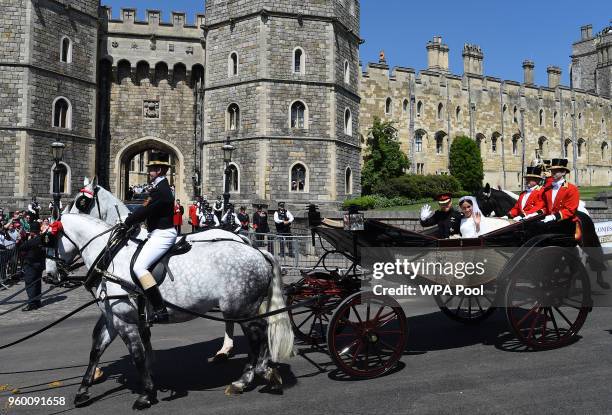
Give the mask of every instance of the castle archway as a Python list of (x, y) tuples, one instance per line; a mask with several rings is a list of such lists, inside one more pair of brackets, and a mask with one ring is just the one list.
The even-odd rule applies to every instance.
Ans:
[(159, 138), (148, 136), (131, 142), (119, 150), (115, 158), (115, 169), (116, 175), (114, 192), (117, 197), (126, 200), (132, 194), (129, 191), (130, 187), (138, 186), (147, 184), (148, 180), (148, 175), (146, 165), (152, 153), (159, 152), (163, 152), (169, 154), (171, 167), (167, 175), (170, 185), (175, 187), (175, 193), (177, 198), (184, 198), (184, 159), (179, 149), (173, 144)]

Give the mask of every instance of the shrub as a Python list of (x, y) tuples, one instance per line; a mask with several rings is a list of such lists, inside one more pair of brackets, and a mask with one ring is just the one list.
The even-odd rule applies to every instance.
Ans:
[(454, 140), (450, 148), (450, 159), (449, 168), (450, 174), (458, 179), (463, 189), (469, 192), (475, 192), (481, 188), (484, 176), (483, 169), (483, 163), (479, 147), (475, 141), (468, 137), (462, 136), (457, 136)]
[(374, 188), (374, 193), (382, 195), (389, 198), (398, 197), (402, 197), (414, 200), (426, 198), (432, 198), (441, 193), (446, 192), (450, 192), (454, 196), (458, 196), (461, 191), (461, 186), (458, 180), (454, 177), (447, 175), (417, 175), (410, 174), (395, 178), (390, 179), (385, 182), (378, 185)]
[(346, 200), (343, 205), (343, 209), (347, 209), (351, 206), (357, 207), (358, 210), (363, 210), (378, 209), (397, 206), (403, 206), (412, 204), (416, 202), (416, 200), (404, 197), (393, 197), (389, 198), (379, 195), (368, 195), (360, 197)]

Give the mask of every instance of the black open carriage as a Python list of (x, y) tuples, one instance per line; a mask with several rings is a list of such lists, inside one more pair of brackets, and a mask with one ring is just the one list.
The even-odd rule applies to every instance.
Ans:
[[(547, 234), (530, 237), (525, 222), (518, 222), (475, 239), (437, 239), (431, 230), (420, 233), (405, 230), (372, 220), (366, 220), (362, 231), (349, 231), (340, 226), (321, 223), (311, 227), (313, 244), (329, 245), (311, 272), (303, 272), (301, 279), (287, 287), (288, 305), (321, 295), (320, 300), (305, 307), (291, 310), (290, 316), (295, 334), (302, 342), (314, 346), (325, 345), (333, 361), (341, 371), (352, 377), (369, 378), (380, 376), (395, 367), (405, 350), (408, 330), (405, 313), (394, 297), (361, 290), (364, 277), (360, 269), (361, 253), (364, 248), (377, 247), (442, 248), (450, 250), (509, 248), (500, 250), (502, 257), (497, 273), (484, 283), (484, 293), (477, 295), (436, 295), (435, 300), (442, 312), (453, 320), (468, 324), (478, 323), (492, 315), (498, 305), (502, 305), (512, 332), (522, 344), (533, 349), (546, 349), (559, 347), (574, 341), (592, 307), (590, 280), (575, 238), (567, 235)], [(332, 255), (343, 255), (351, 264), (344, 272), (328, 266), (325, 261)]]

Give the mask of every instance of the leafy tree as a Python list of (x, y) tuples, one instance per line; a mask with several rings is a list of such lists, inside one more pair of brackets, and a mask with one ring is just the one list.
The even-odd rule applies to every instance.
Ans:
[(389, 179), (401, 176), (409, 166), (409, 161), (406, 155), (401, 151), (397, 135), (397, 131), (392, 122), (386, 121), (382, 121), (376, 116), (372, 127), (368, 132), (367, 147), (361, 179), (362, 187), (362, 193), (367, 195), (371, 193), (375, 187)]
[(449, 166), (450, 174), (458, 179), (465, 191), (474, 192), (481, 188), (484, 176), (483, 169), (483, 162), (481, 156), (480, 149), (476, 142), (470, 138), (465, 136), (457, 136), (454, 140), (450, 148), (450, 164)]

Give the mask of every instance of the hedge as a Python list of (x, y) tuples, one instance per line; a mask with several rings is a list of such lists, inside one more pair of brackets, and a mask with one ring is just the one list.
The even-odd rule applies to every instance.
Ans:
[(455, 177), (447, 175), (417, 175), (409, 174), (400, 177), (387, 180), (384, 184), (376, 186), (374, 193), (384, 196), (388, 198), (401, 197), (416, 200), (426, 198), (433, 198), (437, 195), (444, 192), (449, 192), (458, 197), (462, 192), (461, 186), (459, 182)]
[(410, 205), (418, 201), (403, 197), (397, 197), (389, 198), (379, 195), (367, 195), (356, 198), (346, 200), (343, 205), (344, 210), (351, 206), (354, 206), (361, 210), (380, 209), (389, 207)]

